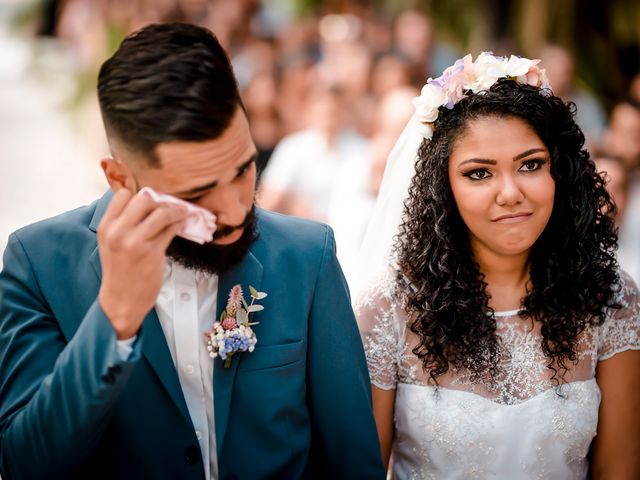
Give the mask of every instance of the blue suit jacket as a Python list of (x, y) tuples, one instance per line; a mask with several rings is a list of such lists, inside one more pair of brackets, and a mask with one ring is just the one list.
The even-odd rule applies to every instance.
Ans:
[[(204, 471), (197, 441), (172, 359), (155, 311), (148, 313), (128, 361), (118, 359), (115, 334), (97, 301), (101, 271), (95, 231), (112, 195), (108, 194), (93, 204), (30, 226), (10, 235), (0, 279), (0, 468), (3, 480), (30, 478), (204, 479)], [(219, 279), (218, 312), (223, 310), (229, 290), (234, 284), (251, 285), (268, 293), (263, 310), (255, 315), (258, 343), (254, 352), (239, 354), (227, 370), (217, 358), (214, 369), (215, 428), (220, 479), (300, 478), (384, 478), (370, 396), (370, 387), (362, 348), (341, 270), (336, 260), (333, 234), (327, 226), (258, 210), (258, 238), (243, 261)]]

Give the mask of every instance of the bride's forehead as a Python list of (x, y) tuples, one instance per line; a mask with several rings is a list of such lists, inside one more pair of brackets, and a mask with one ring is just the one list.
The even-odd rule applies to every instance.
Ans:
[(538, 135), (531, 125), (523, 119), (513, 116), (498, 116), (488, 115), (485, 116), (469, 119), (452, 138), (452, 149), (471, 143), (482, 143), (497, 148), (509, 143), (516, 137), (520, 138), (523, 137), (540, 140)]

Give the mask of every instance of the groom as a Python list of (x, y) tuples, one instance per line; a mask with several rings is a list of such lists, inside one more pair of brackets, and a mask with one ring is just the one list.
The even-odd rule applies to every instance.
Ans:
[[(112, 191), (90, 205), (30, 226), (11, 235), (0, 275), (0, 475), (4, 478), (217, 479), (384, 478), (363, 351), (341, 271), (336, 259), (333, 232), (322, 225), (255, 209), (256, 151), (229, 61), (213, 34), (199, 27), (175, 24), (150, 26), (128, 37), (100, 71), (97, 93), (112, 155), (101, 164)], [(257, 302), (265, 308), (253, 314), (256, 350), (235, 353), (227, 367), (221, 358), (210, 358), (204, 335), (225, 310), (230, 290), (240, 284), (248, 301), (249, 286), (269, 295)], [(145, 187), (186, 200), (215, 214), (217, 230), (211, 242), (200, 245), (176, 236), (187, 218), (184, 206), (158, 202), (136, 192)]]

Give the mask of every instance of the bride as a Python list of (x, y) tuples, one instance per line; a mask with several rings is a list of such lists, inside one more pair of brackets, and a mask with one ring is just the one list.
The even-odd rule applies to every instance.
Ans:
[(640, 471), (640, 295), (634, 282), (616, 266), (617, 238), (611, 214), (615, 208), (584, 146), (584, 137), (573, 118), (574, 108), (552, 94), (538, 61), (518, 57), (500, 58), (483, 52), (474, 62), (470, 55), (458, 61), (437, 79), (430, 80), (415, 101), (416, 112), (391, 155), (374, 216), (362, 249), (362, 274), (356, 294), (356, 310), (373, 386), (373, 404), (383, 456), (394, 478), (569, 479), (600, 478), (639, 479)]

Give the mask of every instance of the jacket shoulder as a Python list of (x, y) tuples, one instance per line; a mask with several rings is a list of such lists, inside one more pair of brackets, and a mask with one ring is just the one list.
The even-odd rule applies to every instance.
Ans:
[(324, 249), (328, 240), (333, 240), (333, 231), (329, 226), (320, 222), (294, 217), (260, 209), (257, 209), (258, 223), (258, 227), (261, 240), (265, 241), (273, 246), (275, 244), (285, 246), (289, 248), (299, 248), (307, 251), (319, 249)]
[[(91, 222), (95, 215), (97, 206), (99, 201), (97, 200), (92, 203), (28, 225), (15, 231), (11, 236), (20, 241), (26, 250), (32, 250), (32, 247), (37, 247), (41, 250), (49, 252), (60, 249), (73, 249), (77, 241), (84, 242), (88, 240), (95, 242), (95, 232), (90, 229)], [(44, 244), (47, 248), (43, 249)]]

